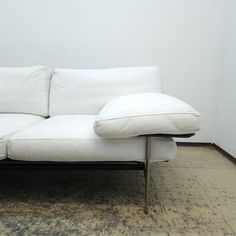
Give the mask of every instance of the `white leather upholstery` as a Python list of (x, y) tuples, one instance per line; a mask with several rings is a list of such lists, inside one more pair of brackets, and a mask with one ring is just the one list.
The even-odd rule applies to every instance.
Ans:
[(24, 128), (34, 124), (40, 121), (44, 120), (44, 118), (37, 116), (33, 115), (19, 114), (0, 114), (0, 159), (5, 159), (7, 154), (7, 141), (9, 137), (18, 131)]
[[(145, 139), (140, 137), (139, 138), (121, 139), (112, 139), (108, 140), (101, 138), (95, 134), (93, 126), (96, 116), (90, 115), (67, 115), (63, 116), (55, 116), (48, 119), (18, 133), (11, 137), (8, 143), (8, 152), (9, 158), (18, 160), (39, 161), (62, 161), (66, 162), (77, 161), (144, 161), (145, 155)], [(176, 148), (175, 142), (169, 138), (152, 139), (153, 146), (151, 157), (153, 161), (172, 159), (175, 156)]]
[(41, 66), (33, 66), (35, 67), (9, 68), (0, 68), (0, 113), (24, 113), (37, 115), (44, 116), (48, 116), (48, 98), (49, 86), (51, 75), (51, 69)]
[(161, 84), (159, 76), (159, 71), (157, 67), (132, 67), (130, 68), (102, 69), (92, 70), (79, 70), (59, 69), (55, 69), (51, 84), (50, 95), (50, 105), (49, 112), (50, 116), (58, 115), (85, 114), (97, 114), (106, 103), (113, 98), (123, 95), (148, 92), (161, 92)]
[(95, 131), (99, 136), (107, 138), (124, 138), (147, 134), (187, 134), (197, 132), (200, 128), (200, 114), (189, 105), (178, 99), (161, 93), (142, 93), (138, 94), (128, 95), (119, 97), (112, 100), (105, 105), (98, 115), (95, 122)]

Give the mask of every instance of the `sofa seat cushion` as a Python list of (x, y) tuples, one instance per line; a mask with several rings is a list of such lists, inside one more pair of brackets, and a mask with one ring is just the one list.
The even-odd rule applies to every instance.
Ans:
[[(145, 138), (141, 137), (126, 139), (113, 139), (111, 140), (102, 138), (96, 135), (94, 131), (93, 126), (96, 116), (92, 115), (65, 115), (61, 116), (54, 116), (34, 126), (24, 130), (11, 137), (8, 143), (8, 152), (9, 158), (17, 160), (40, 161), (58, 161), (65, 162), (88, 161), (143, 161), (145, 157)], [(162, 138), (158, 139), (153, 139), (153, 147), (152, 160), (164, 160), (173, 158), (175, 156), (176, 148), (175, 142), (169, 138)]]
[(0, 159), (5, 159), (7, 156), (7, 141), (10, 137), (12, 135), (21, 130), (38, 122), (44, 120), (44, 118), (37, 116), (33, 115), (21, 114), (0, 114)]

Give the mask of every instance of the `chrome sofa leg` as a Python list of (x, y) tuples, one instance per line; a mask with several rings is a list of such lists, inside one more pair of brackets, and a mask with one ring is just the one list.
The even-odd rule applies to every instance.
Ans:
[(145, 168), (144, 172), (145, 176), (145, 208), (144, 213), (147, 215), (149, 211), (149, 180), (150, 164), (151, 147), (151, 136), (147, 136), (146, 139), (146, 145), (145, 162)]

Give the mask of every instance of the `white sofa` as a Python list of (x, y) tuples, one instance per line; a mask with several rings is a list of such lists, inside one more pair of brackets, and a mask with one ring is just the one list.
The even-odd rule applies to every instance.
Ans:
[(170, 96), (162, 94), (161, 83), (158, 67), (139, 67), (108, 69), (88, 70), (52, 69), (40, 66), (12, 68), (0, 68), (0, 158), (2, 163), (10, 160), (15, 161), (42, 162), (46, 164), (54, 162), (92, 163), (113, 164), (121, 163), (134, 164), (143, 164), (146, 176), (146, 205), (145, 212), (148, 212), (147, 200), (148, 196), (148, 185), (149, 163), (157, 161), (166, 161), (174, 158), (176, 153), (176, 144), (171, 136), (190, 136), (200, 129), (200, 114), (190, 106), (183, 102)]

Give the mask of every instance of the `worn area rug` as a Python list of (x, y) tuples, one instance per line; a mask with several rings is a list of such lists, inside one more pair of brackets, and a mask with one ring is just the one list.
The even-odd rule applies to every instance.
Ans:
[(0, 235), (94, 235), (216, 235), (236, 235), (236, 165), (223, 156), (214, 149), (209, 147), (179, 147), (177, 158), (172, 162), (153, 164), (151, 168), (150, 199), (150, 212), (148, 216), (143, 213), (144, 207), (144, 177), (142, 171), (34, 171), (16, 171), (0, 172)]

